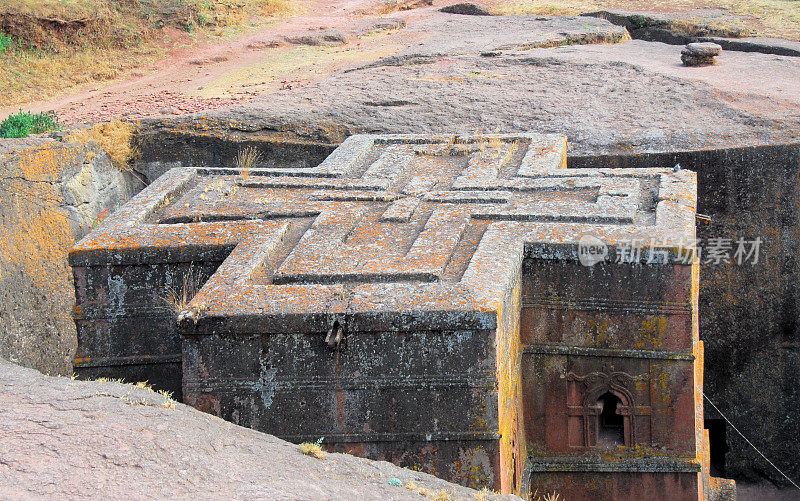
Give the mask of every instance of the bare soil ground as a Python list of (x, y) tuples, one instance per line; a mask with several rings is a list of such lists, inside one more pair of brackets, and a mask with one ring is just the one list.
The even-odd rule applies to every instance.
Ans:
[(298, 6), (287, 0), (142, 0), (115, 2), (100, 0), (4, 0), (0, 5), (0, 107), (21, 104), (33, 100), (47, 99), (75, 91), (75, 86), (88, 83), (102, 84), (110, 80), (131, 78), (137, 68), (162, 57), (170, 50), (175, 52), (203, 41), (230, 39), (251, 27), (265, 24), (288, 15)]
[[(177, 49), (167, 57), (120, 80), (103, 85), (85, 86), (60, 98), (33, 103), (25, 107), (35, 111), (56, 110), (64, 121), (72, 123), (105, 120), (122, 116), (131, 119), (155, 115), (167, 115), (203, 112), (242, 104), (282, 90), (303, 88), (321, 81), (339, 71), (406, 51), (421, 42), (429, 46), (444, 45), (439, 53), (453, 53), (449, 46), (451, 35), (444, 25), (439, 26), (439, 32), (426, 33), (425, 24), (440, 6), (453, 1), (436, 1), (432, 7), (393, 11), (386, 0), (308, 0), (299, 14), (233, 40), (211, 41)], [(541, 2), (515, 2), (488, 0), (487, 4), (497, 12), (577, 11), (575, 6), (564, 0), (551, 9)], [(322, 32), (322, 30), (338, 30), (348, 36), (345, 44), (307, 45), (285, 42), (289, 39)], [(754, 87), (761, 90), (758, 82), (743, 89), (739, 87), (738, 75), (722, 66), (715, 71), (717, 80), (731, 80), (722, 84), (745, 92)], [(676, 1), (652, 4), (650, 10), (693, 10), (689, 3)], [(795, 12), (789, 11), (785, 26), (800, 26), (800, 19), (794, 20)], [(681, 78), (695, 79), (702, 71), (682, 71)], [(17, 107), (0, 107), (0, 118), (17, 111)], [(475, 30), (454, 35), (464, 41), (475, 35)], [(648, 64), (649, 57), (627, 60), (637, 64)], [(385, 17), (400, 23), (408, 23), (409, 29), (386, 22)], [(582, 6), (580, 10), (608, 6), (604, 4)], [(611, 2), (610, 7), (623, 6), (629, 2)], [(483, 35), (499, 35), (503, 33), (495, 30)]]
[[(273, 90), (314, 81), (324, 75), (347, 64), (391, 53), (394, 47), (384, 46), (375, 39), (363, 44), (359, 41), (343, 50), (327, 47), (296, 46), (282, 43), (283, 37), (325, 27), (336, 28), (380, 11), (386, 2), (371, 0), (310, 0), (303, 3), (301, 13), (231, 40), (209, 40), (195, 44), (183, 43), (176, 38), (176, 46), (167, 56), (120, 79), (105, 84), (97, 83), (76, 88), (59, 98), (29, 103), (24, 108), (34, 110), (56, 110), (63, 121), (70, 123), (104, 120), (115, 117), (152, 115), (160, 112), (181, 113), (218, 108), (253, 97), (257, 93), (252, 87), (263, 86), (257, 90)], [(0, 106), (0, 118), (16, 111), (19, 106)], [(277, 39), (283, 46), (273, 46)]]

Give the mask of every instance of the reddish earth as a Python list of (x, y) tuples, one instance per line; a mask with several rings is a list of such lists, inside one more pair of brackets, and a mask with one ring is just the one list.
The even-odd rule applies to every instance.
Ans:
[[(213, 109), (246, 102), (258, 94), (249, 88), (252, 80), (258, 80), (258, 76), (237, 82), (235, 87), (224, 92), (202, 93), (204, 86), (246, 68), (261, 64), (270, 59), (274, 60), (297, 47), (290, 45), (272, 48), (268, 44), (285, 36), (325, 28), (340, 28), (367, 17), (374, 17), (385, 2), (373, 0), (311, 0), (303, 4), (303, 13), (262, 28), (234, 40), (205, 42), (195, 46), (175, 49), (167, 57), (136, 72), (130, 78), (105, 85), (101, 84), (81, 88), (77, 91), (56, 99), (33, 103), (25, 107), (35, 111), (55, 110), (65, 123), (103, 120), (123, 116), (137, 117), (158, 114), (162, 111), (176, 114)], [(316, 62), (307, 65), (302, 61), (295, 62), (305, 71), (286, 73), (286, 78), (272, 78), (271, 89), (278, 89), (313, 81), (321, 75)], [(347, 48), (348, 53), (362, 50), (362, 42), (356, 41)], [(0, 118), (16, 111), (18, 107), (0, 108)], [(332, 70), (342, 65), (333, 64), (324, 69)], [(351, 56), (346, 59), (351, 62), (355, 57)]]
[[(73, 123), (104, 120), (117, 117), (138, 118), (155, 115), (174, 115), (209, 111), (236, 105), (246, 105), (257, 98), (294, 88), (295, 93), (304, 94), (303, 88), (319, 82), (339, 70), (358, 66), (387, 56), (414, 51), (420, 45), (433, 46), (442, 45), (441, 52), (452, 53), (451, 38), (458, 42), (460, 35), (450, 30), (439, 32), (424, 29), (427, 22), (445, 16), (435, 11), (450, 0), (434, 2), (434, 6), (385, 14), (385, 17), (407, 21), (409, 29), (380, 29), (374, 25), (383, 15), (380, 10), (388, 3), (384, 0), (312, 0), (303, 4), (303, 10), (298, 14), (230, 41), (209, 41), (172, 51), (168, 57), (140, 70), (127, 79), (83, 88), (57, 99), (34, 103), (27, 107), (34, 111), (56, 110), (64, 122)], [(663, 49), (648, 43), (581, 46), (574, 58), (584, 61), (622, 61), (634, 64), (650, 72), (705, 83), (729, 96), (747, 94), (751, 97), (734, 106), (774, 109), (779, 115), (796, 115), (800, 92), (794, 83), (800, 72), (795, 58), (758, 54), (729, 57), (727, 50), (721, 58), (722, 65), (705, 68), (683, 68), (678, 60), (662, 59)], [(286, 43), (283, 37), (319, 33), (321, 29), (341, 30), (349, 35), (349, 43), (335, 46), (312, 46)], [(491, 44), (490, 37), (503, 34), (473, 32), (464, 33), (462, 39), (478, 38)], [(471, 16), (449, 15), (455, 24), (468, 23)], [(15, 111), (17, 107), (0, 109), (0, 118)], [(763, 78), (764, 73), (772, 76), (768, 81)]]

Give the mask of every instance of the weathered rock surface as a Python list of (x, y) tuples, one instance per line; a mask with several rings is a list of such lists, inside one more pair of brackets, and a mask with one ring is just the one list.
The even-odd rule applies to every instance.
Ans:
[(0, 355), (23, 365), (53, 373), (68, 374), (72, 369), (72, 356), (76, 346), (75, 326), (71, 316), (74, 299), (72, 276), (67, 261), (67, 253), (74, 243), (87, 233), (98, 218), (129, 198), (133, 191), (142, 188), (137, 180), (113, 166), (105, 153), (91, 145), (61, 143), (50, 139), (25, 139), (21, 140), (0, 140), (0, 281)]
[(398, 10), (402, 11), (415, 9), (427, 7), (433, 5), (433, 0), (384, 0), (385, 6), (384, 10)]
[(716, 43), (710, 42), (695, 42), (687, 44), (684, 50), (689, 54), (700, 57), (709, 57), (718, 56), (722, 51), (722, 47)]
[[(416, 500), (426, 498), (406, 486), (410, 482), (434, 495), (444, 490), (453, 499), (520, 499), (513, 496), (499, 496), (454, 485), (426, 474), (396, 467), (390, 463), (366, 460), (343, 454), (328, 454), (323, 460), (300, 454), (297, 446), (268, 435), (234, 425), (181, 404), (171, 403), (164, 396), (148, 390), (114, 382), (72, 381), (68, 378), (47, 377), (33, 370), (20, 367), (0, 359), (0, 435), (3, 445), (0, 461), (0, 497), (7, 499), (96, 499), (110, 496), (120, 499), (307, 499), (312, 500), (335, 499)], [(389, 484), (392, 478), (400, 480), (401, 486)]]
[(357, 36), (361, 37), (384, 31), (406, 28), (406, 21), (401, 18), (382, 17), (380, 18), (369, 18), (362, 20), (355, 21), (350, 27)]
[[(680, 47), (637, 41), (614, 45), (582, 45), (553, 49), (502, 51), (494, 57), (481, 57), (478, 53), (498, 45), (466, 41), (455, 35), (442, 55), (434, 53), (435, 44), (424, 41), (399, 55), (337, 74), (307, 87), (277, 92), (247, 104), (200, 116), (185, 116), (175, 120), (144, 123), (145, 130), (179, 130), (188, 137), (238, 134), (242, 139), (248, 136), (297, 134), (302, 140), (333, 144), (356, 132), (466, 132), (478, 130), (560, 132), (567, 134), (572, 155), (654, 152), (796, 141), (800, 115), (800, 91), (790, 83), (800, 75), (800, 59), (729, 51), (719, 57), (723, 63), (713, 73), (694, 71), (689, 74), (679, 66)], [(767, 84), (757, 75), (772, 74), (776, 76)], [(461, 19), (498, 19), (465, 16)]]
[(608, 20), (617, 25), (626, 27), (631, 35), (635, 39), (681, 45), (693, 42), (713, 42), (721, 45), (723, 49), (747, 52), (792, 56), (800, 56), (800, 42), (768, 37), (748, 37), (748, 31), (742, 28), (745, 23), (745, 19), (721, 9), (702, 9), (702, 10), (678, 13), (662, 13), (636, 12), (617, 10), (605, 10), (581, 14), (590, 17), (596, 17)]
[(291, 35), (284, 38), (289, 43), (300, 45), (323, 46), (334, 46), (347, 44), (349, 40), (349, 36), (344, 32), (340, 30), (331, 29), (327, 30), (311, 31), (306, 33), (295, 35)]
[(671, 13), (639, 12), (611, 9), (582, 14), (588, 17), (596, 17), (609, 20), (615, 24), (626, 27), (634, 38), (671, 43), (670, 39), (678, 39), (682, 37), (705, 36), (738, 37), (748, 35), (742, 27), (744, 23), (744, 17), (732, 14), (722, 9), (703, 9), (692, 11)]
[(464, 2), (462, 3), (458, 3), (446, 6), (439, 9), (440, 12), (453, 14), (468, 15), (485, 16), (492, 15), (488, 8), (480, 4), (472, 2)]
[(409, 58), (424, 56), (450, 56), (476, 54), (488, 51), (520, 51), (534, 48), (597, 43), (614, 43), (629, 39), (626, 29), (612, 24), (606, 20), (582, 17), (530, 16), (457, 16), (439, 13), (432, 14), (407, 23), (406, 32), (415, 36), (419, 42), (408, 46), (399, 52), (398, 57)]
[(733, 38), (715, 37), (697, 37), (696, 41), (706, 41), (713, 42), (721, 46), (725, 50), (732, 50), (744, 52), (757, 52), (767, 54), (800, 57), (800, 42), (776, 38), (758, 37)]

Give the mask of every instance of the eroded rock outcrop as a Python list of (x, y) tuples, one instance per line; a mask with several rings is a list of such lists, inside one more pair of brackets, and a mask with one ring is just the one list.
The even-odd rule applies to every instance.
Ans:
[(445, 13), (465, 15), (487, 16), (492, 14), (489, 9), (481, 4), (473, 2), (462, 2), (442, 7), (439, 11)]
[(0, 140), (0, 296), (0, 354), (20, 364), (51, 373), (70, 374), (72, 369), (72, 356), (76, 346), (75, 326), (71, 315), (74, 299), (71, 271), (67, 263), (67, 253), (77, 239), (85, 235), (98, 220), (130, 197), (141, 185), (133, 176), (114, 167), (106, 154), (93, 145), (63, 143), (50, 139)]

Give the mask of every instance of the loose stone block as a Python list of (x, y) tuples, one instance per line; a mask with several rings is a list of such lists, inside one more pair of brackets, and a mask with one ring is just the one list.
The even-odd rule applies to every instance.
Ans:
[(711, 65), (715, 64), (715, 57), (722, 53), (722, 46), (712, 42), (694, 42), (688, 44), (682, 49), (681, 56), (682, 62), (687, 66), (698, 66)]
[[(565, 169), (566, 139), (557, 135), (515, 134), (484, 136), (363, 135), (351, 137), (317, 167), (301, 169), (254, 169), (247, 177), (229, 169), (174, 168), (132, 200), (72, 250), (71, 261), (76, 270), (81, 354), (151, 367), (168, 353), (170, 378), (152, 383), (169, 386), (180, 380), (185, 402), (231, 421), (296, 441), (324, 440), (327, 448), (419, 468), (465, 485), (512, 492), (556, 488), (565, 499), (640, 498), (661, 484), (674, 499), (703, 499), (708, 475), (702, 472), (702, 346), (697, 335), (697, 265), (680, 257), (695, 234), (695, 173), (668, 169)], [(173, 311), (173, 326), (141, 320), (156, 309), (158, 291), (195, 273), (200, 272), (201, 287)]]

